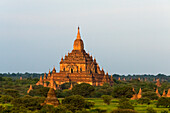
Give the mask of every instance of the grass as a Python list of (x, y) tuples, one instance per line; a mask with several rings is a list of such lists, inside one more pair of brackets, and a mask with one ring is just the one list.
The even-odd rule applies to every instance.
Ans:
[[(92, 98), (94, 99), (89, 98), (86, 100), (90, 101), (95, 102), (95, 105), (93, 109), (97, 109), (98, 108), (103, 110), (107, 110), (107, 113), (110, 113), (112, 110), (117, 109), (118, 103), (118, 99), (114, 99), (112, 100), (110, 105), (105, 104), (102, 99), (98, 98)], [(147, 104), (140, 105), (142, 104), (137, 104), (137, 102), (133, 100), (131, 102), (135, 103), (132, 105), (136, 108), (134, 109), (140, 113), (146, 113), (147, 106), (148, 107), (150, 107), (155, 108), (153, 109), (157, 111), (157, 113), (162, 113), (160, 112), (165, 110), (170, 112), (169, 109), (170, 108), (159, 108), (161, 107), (158, 108), (157, 109), (155, 104), (145, 105)], [(155, 103), (154, 101), (153, 103)]]

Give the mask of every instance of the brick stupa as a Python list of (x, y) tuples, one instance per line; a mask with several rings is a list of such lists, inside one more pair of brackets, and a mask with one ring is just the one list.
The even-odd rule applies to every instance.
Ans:
[(165, 88), (162, 95), (162, 97), (166, 97), (166, 95)]
[(43, 104), (41, 105), (45, 105), (46, 104), (55, 106), (55, 107), (59, 105), (60, 103), (56, 96), (55, 92), (53, 88), (49, 88), (51, 89), (48, 91), (47, 97)]
[(138, 99), (142, 98), (142, 92), (141, 87), (140, 89), (137, 96)]
[(170, 97), (170, 89), (169, 87), (166, 97)]
[(156, 92), (157, 96), (160, 97), (162, 96), (160, 95), (157, 87)]
[(133, 92), (136, 93), (132, 96), (131, 100), (135, 100), (138, 99), (135, 89), (133, 87)]
[(161, 87), (161, 84), (159, 79), (155, 80), (158, 81), (156, 83), (157, 87)]
[(33, 91), (32, 85), (30, 85), (30, 87), (27, 92), (28, 94), (32, 89)]

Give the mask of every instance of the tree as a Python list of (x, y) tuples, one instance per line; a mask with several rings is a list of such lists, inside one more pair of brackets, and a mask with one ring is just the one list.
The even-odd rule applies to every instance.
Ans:
[(10, 103), (14, 98), (8, 95), (1, 95), (0, 98), (0, 102), (4, 103), (2, 104), (6, 103)]
[(39, 97), (32, 97), (27, 95), (27, 96), (22, 97), (20, 98), (16, 98), (11, 102), (13, 105), (15, 109), (20, 109), (22, 106), (24, 108), (32, 111), (41, 109), (42, 106), (40, 104), (44, 102), (45, 98)]
[(170, 98), (162, 97), (160, 98), (159, 98), (157, 103), (157, 107), (162, 106), (167, 108), (169, 106), (170, 108)]
[(148, 104), (149, 106), (150, 102), (150, 99), (146, 97), (143, 97), (139, 99), (136, 101), (140, 104)]
[(125, 98), (121, 98), (119, 101), (119, 103), (118, 108), (121, 109), (130, 109), (134, 110), (134, 106), (132, 106), (132, 104)]
[(86, 83), (81, 83), (83, 84), (78, 84), (73, 87), (72, 92), (74, 95), (80, 95), (86, 97), (88, 97), (95, 91), (94, 86), (91, 85)]
[(115, 98), (123, 98), (121, 97), (131, 98), (134, 93), (132, 90), (132, 87), (130, 86), (125, 85), (121, 85), (116, 87), (115, 87), (112, 93), (112, 96)]
[(49, 88), (48, 87), (44, 87), (39, 85), (40, 86), (33, 86), (33, 91), (32, 89), (29, 93), (30, 96), (42, 96), (47, 97), (47, 92), (48, 94)]
[(15, 98), (20, 96), (19, 91), (12, 89), (5, 89), (4, 92), (5, 95), (9, 95)]
[(104, 103), (106, 103), (107, 105), (111, 105), (110, 104), (112, 97), (113, 96), (107, 95), (102, 95), (101, 98), (103, 99)]
[(91, 106), (92, 105), (88, 103), (87, 105), (87, 101), (85, 101), (84, 97), (83, 97), (79, 95), (74, 95), (72, 96), (66, 97), (62, 100), (62, 104), (65, 106), (67, 106), (65, 107), (73, 112), (77, 111), (78, 110), (82, 110), (84, 108), (90, 108)]
[(142, 92), (142, 97), (144, 97), (148, 98), (152, 100), (154, 100), (158, 99), (158, 97), (156, 93), (151, 91), (146, 91), (148, 92)]

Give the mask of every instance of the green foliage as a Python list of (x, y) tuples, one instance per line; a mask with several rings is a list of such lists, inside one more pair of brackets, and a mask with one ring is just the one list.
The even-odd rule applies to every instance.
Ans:
[(147, 113), (158, 113), (151, 107), (149, 107), (146, 109)]
[(139, 99), (136, 101), (140, 104), (148, 104), (149, 105), (151, 103), (149, 98), (145, 97), (143, 97)]
[(0, 95), (0, 102), (4, 104), (5, 103), (10, 103), (14, 98), (8, 95)]
[(74, 96), (70, 96), (63, 99), (62, 102), (63, 105), (67, 107), (66, 108), (72, 111), (73, 112), (77, 111), (78, 110), (82, 110), (84, 108), (89, 108), (93, 106), (91, 103), (90, 105), (88, 101), (88, 104), (86, 100), (85, 102), (85, 100), (82, 96), (78, 95), (72, 95)]
[(151, 100), (157, 100), (158, 98), (157, 94), (155, 92), (151, 91), (146, 91), (148, 92), (142, 92), (142, 97), (145, 97), (150, 99)]
[(95, 91), (94, 86), (91, 85), (86, 83), (81, 83), (83, 84), (78, 84), (73, 87), (72, 92), (74, 95), (80, 95), (86, 97), (88, 97)]
[(42, 106), (40, 104), (44, 102), (45, 98), (39, 97), (37, 97), (25, 96), (20, 98), (16, 98), (12, 101), (12, 105), (13, 104), (16, 109), (17, 107), (17, 109), (21, 107), (26, 108), (29, 110), (33, 111), (36, 110), (40, 110)]
[(111, 113), (138, 113), (134, 110), (130, 109), (118, 109), (111, 111)]
[(161, 111), (161, 113), (168, 113), (168, 111), (164, 110), (165, 111)]
[(162, 97), (160, 98), (159, 98), (157, 103), (157, 107), (162, 106), (167, 108), (169, 106), (170, 108), (170, 98)]
[(116, 87), (115, 87), (112, 93), (112, 96), (115, 98), (123, 98), (121, 97), (131, 98), (134, 93), (132, 90), (132, 87), (130, 86), (124, 85), (120, 85)]
[(130, 109), (134, 110), (134, 106), (128, 101), (124, 98), (123, 98), (119, 100), (119, 103), (118, 108), (121, 109)]
[(111, 99), (112, 101), (112, 96), (108, 95), (102, 95), (101, 98), (103, 99), (104, 103), (107, 103), (105, 104), (110, 105)]
[(20, 96), (19, 91), (12, 89), (5, 89), (4, 92), (5, 95), (9, 95), (15, 98)]
[(43, 113), (72, 113), (72, 112), (68, 110), (65, 106), (61, 105), (60, 105), (56, 107), (55, 107), (51, 105), (44, 105), (40, 111), (38, 112)]
[(40, 85), (38, 86), (34, 85), (36, 86), (33, 86), (33, 91), (32, 89), (29, 93), (30, 96), (42, 96), (47, 97), (47, 92), (48, 94), (49, 88), (48, 87), (44, 87)]

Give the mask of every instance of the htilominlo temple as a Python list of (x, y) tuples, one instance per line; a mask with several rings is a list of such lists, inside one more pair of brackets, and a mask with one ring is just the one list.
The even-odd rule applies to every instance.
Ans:
[[(60, 85), (67, 82), (75, 82), (79, 84), (82, 83), (87, 83), (96, 86), (101, 86), (105, 83), (112, 83), (112, 75), (110, 78), (107, 72), (106, 75), (102, 67), (102, 69), (101, 70), (95, 58), (93, 60), (93, 57), (87, 53), (86, 52), (84, 49), (84, 44), (82, 39), (81, 38), (79, 28), (78, 26), (78, 31), (76, 40), (75, 40), (73, 45), (73, 49), (67, 56), (66, 54), (64, 58), (61, 58), (60, 65), (60, 71), (57, 73), (55, 68), (55, 66), (51, 72), (50, 69), (48, 75), (44, 74), (44, 78), (40, 77), (40, 79), (37, 83), (36, 85), (44, 85), (44, 87), (54, 87), (52, 88), (56, 89), (56, 85), (54, 84)], [(47, 81), (50, 82), (47, 86)]]

